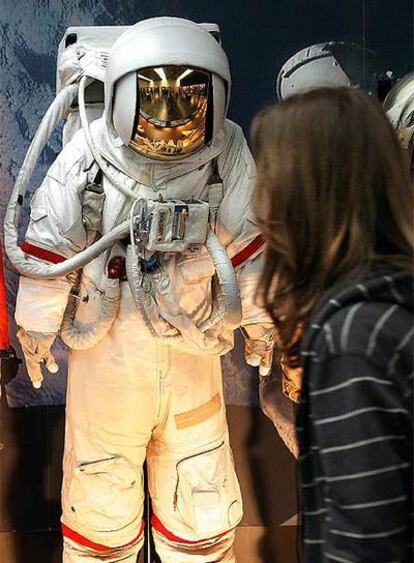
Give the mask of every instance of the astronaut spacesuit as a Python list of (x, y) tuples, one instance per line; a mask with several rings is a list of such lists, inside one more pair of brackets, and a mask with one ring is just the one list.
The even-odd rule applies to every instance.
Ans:
[[(105, 69), (105, 116), (77, 132), (58, 157), (32, 200), (30, 223), (21, 249), (33, 264), (65, 264), (99, 238), (114, 232), (121, 223), (130, 220), (132, 230), (83, 267), (82, 273), (52, 278), (21, 277), (16, 308), (19, 337), (33, 385), (41, 386), (43, 363), (52, 373), (58, 371), (50, 349), (58, 332), (72, 349), (69, 355), (62, 517), (65, 563), (134, 561), (143, 542), (143, 463), (146, 458), (154, 516), (152, 523), (157, 552), (164, 562), (234, 562), (233, 545), (235, 529), (242, 516), (242, 501), (230, 449), (222, 388), (220, 356), (233, 347), (233, 328), (241, 323), (249, 336), (246, 359), (266, 372), (270, 366), (274, 332), (265, 313), (253, 303), (262, 242), (250, 215), (250, 197), (255, 175), (254, 163), (240, 128), (225, 118), (230, 94), (230, 76), (226, 55), (217, 41), (197, 24), (177, 18), (156, 18), (135, 24), (115, 42)], [(223, 302), (237, 304), (239, 296), (225, 297), (232, 280), (217, 285), (217, 270), (230, 259), (237, 273), (242, 315), (223, 313)], [(218, 240), (225, 253), (209, 252), (209, 239)]]

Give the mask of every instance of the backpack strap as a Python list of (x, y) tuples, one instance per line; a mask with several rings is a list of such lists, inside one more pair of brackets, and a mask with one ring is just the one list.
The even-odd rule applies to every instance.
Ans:
[(216, 225), (217, 215), (219, 207), (222, 201), (224, 196), (223, 181), (220, 175), (218, 164), (218, 157), (215, 157), (212, 161), (212, 172), (207, 182), (208, 190), (208, 200), (210, 211), (210, 224), (213, 231), (215, 233)]
[(82, 195), (82, 219), (87, 235), (87, 245), (92, 244), (100, 235), (102, 227), (102, 217), (105, 198), (105, 194), (103, 184), (103, 174), (101, 169), (93, 159), (85, 170), (87, 174), (86, 185)]

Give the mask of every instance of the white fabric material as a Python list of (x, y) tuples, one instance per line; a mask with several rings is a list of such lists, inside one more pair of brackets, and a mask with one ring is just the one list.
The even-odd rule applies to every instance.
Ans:
[[(153, 536), (157, 552), (162, 553), (165, 561), (176, 561), (182, 563), (210, 563), (213, 561), (220, 561), (220, 563), (236, 563), (233, 547), (235, 536), (234, 530), (222, 537), (211, 542), (204, 542), (191, 546), (184, 546), (179, 544), (166, 541), (164, 537), (154, 529)], [(176, 554), (178, 550), (179, 556)]]
[[(56, 88), (58, 93), (65, 85), (76, 81), (82, 72), (92, 77), (103, 82), (105, 77), (106, 63), (111, 49), (116, 39), (130, 27), (126, 26), (81, 26), (68, 27), (59, 45), (58, 51), (57, 64)], [(68, 35), (76, 35), (76, 39), (75, 43), (66, 46)]]
[[(64, 538), (64, 549), (62, 563), (96, 563), (96, 552), (92, 549), (81, 548), (77, 543), (66, 538)], [(124, 549), (121, 554), (115, 552), (112, 557), (105, 556), (103, 560), (107, 563), (137, 563), (137, 554), (143, 546), (145, 538), (143, 534), (138, 544), (134, 544), (132, 547)], [(102, 561), (102, 556), (97, 560)]]
[[(111, 547), (123, 545), (133, 540), (139, 532), (143, 507), (142, 465), (146, 456), (149, 472), (149, 485), (155, 514), (167, 529), (178, 537), (192, 541), (204, 540), (235, 527), (241, 516), (241, 499), (228, 442), (219, 357), (201, 356), (197, 358), (148, 338), (138, 312), (135, 308), (127, 284), (122, 284), (121, 308), (112, 329), (105, 340), (88, 352), (73, 351), (70, 355), (67, 406), (67, 429), (65, 447), (63, 501), (63, 523), (92, 541)], [(203, 561), (200, 548), (191, 556), (182, 554), (193, 547), (164, 540), (156, 546), (163, 562)], [(83, 563), (83, 554), (89, 552), (78, 547), (77, 551), (66, 549), (65, 563)], [(221, 517), (213, 520), (203, 518), (204, 500), (208, 509)], [(194, 491), (207, 492), (209, 499), (198, 498), (195, 504), (192, 499)], [(217, 408), (206, 408), (213, 398), (218, 396)], [(185, 425), (178, 422), (179, 415), (184, 416)], [(209, 553), (215, 553), (213, 540)], [(184, 468), (177, 470), (177, 463)], [(86, 473), (79, 470), (86, 466)], [(231, 550), (231, 541), (226, 550)]]
[(57, 333), (60, 327), (71, 287), (70, 283), (63, 279), (49, 280), (34, 280), (21, 276), (17, 296), (15, 312), (16, 325), (24, 327), (26, 331), (31, 331), (48, 333), (49, 332)]
[(16, 180), (6, 211), (4, 222), (4, 248), (13, 266), (19, 271), (21, 266), (26, 263), (25, 256), (18, 246), (18, 228), (20, 215), (22, 207), (20, 201), (23, 201), (35, 166), (42, 151), (56, 125), (60, 121), (72, 102), (76, 94), (77, 88), (75, 85), (69, 85), (59, 93), (48, 109), (40, 124), (32, 141)]
[[(41, 242), (41, 246), (49, 249), (55, 253), (68, 258), (72, 257), (86, 246), (86, 232), (82, 221), (80, 191), (85, 188), (84, 160), (83, 155), (78, 153), (76, 159), (67, 174), (63, 174), (59, 166), (52, 166), (41, 186), (37, 189), (31, 202), (30, 222), (24, 239), (34, 244)], [(69, 184), (72, 189), (66, 189)], [(61, 213), (64, 208), (65, 213)]]

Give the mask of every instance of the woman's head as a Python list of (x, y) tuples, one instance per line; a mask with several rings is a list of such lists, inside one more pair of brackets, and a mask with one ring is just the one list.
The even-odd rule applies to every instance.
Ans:
[(252, 124), (252, 139), (258, 170), (254, 201), (256, 217), (268, 243), (265, 268), (262, 277), (262, 288), (265, 305), (274, 318), (285, 331), (285, 344), (292, 338), (297, 324), (307, 319), (316, 302), (324, 292), (343, 280), (357, 274), (374, 261), (383, 260), (409, 267), (412, 256), (412, 189), (408, 164), (394, 131), (379, 104), (361, 91), (345, 88), (325, 88), (296, 96), (283, 103), (261, 110)]

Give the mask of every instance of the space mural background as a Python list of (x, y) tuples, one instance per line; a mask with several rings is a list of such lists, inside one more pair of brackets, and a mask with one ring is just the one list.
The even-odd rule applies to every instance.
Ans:
[[(247, 135), (250, 120), (258, 108), (274, 101), (274, 79), (283, 62), (301, 47), (324, 40), (337, 39), (359, 43), (364, 42), (379, 53), (382, 70), (392, 69), (399, 77), (410, 69), (410, 58), (409, 32), (410, 22), (397, 17), (397, 9), (391, 11), (386, 2), (367, 0), (306, 1), (290, 0), (251, 2), (171, 0), (2, 0), (0, 8), (0, 68), (1, 72), (0, 95), (0, 218), (3, 222), (4, 211), (12, 186), (31, 140), (55, 93), (56, 59), (58, 43), (69, 25), (128, 25), (147, 17), (158, 15), (174, 15), (196, 20), (216, 22), (221, 26), (224, 46), (230, 61), (233, 85), (229, 117), (241, 125)], [(59, 342), (55, 348), (60, 370), (57, 376), (47, 376), (40, 391), (33, 390), (21, 365), (16, 379), (7, 386), (9, 406), (63, 404), (66, 381), (66, 350)], [(244, 363), (239, 339), (237, 349), (223, 359), (227, 403), (241, 405), (257, 405), (257, 393), (252, 385), (252, 374)], [(24, 232), (30, 198), (60, 150), (60, 130), (57, 128), (43, 153), (25, 203), (26, 211), (21, 230)], [(6, 263), (8, 299), (12, 320), (17, 282), (17, 276)], [(11, 332), (14, 340), (15, 328), (12, 321)]]

